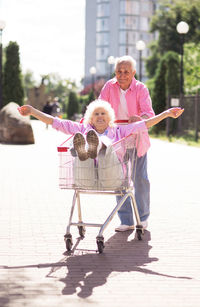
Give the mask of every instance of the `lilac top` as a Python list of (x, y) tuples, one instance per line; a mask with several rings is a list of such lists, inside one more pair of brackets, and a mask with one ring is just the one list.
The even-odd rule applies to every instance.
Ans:
[[(141, 134), (140, 141), (137, 147), (137, 153), (139, 157), (144, 155), (146, 153), (150, 146), (150, 142), (147, 129), (144, 121), (137, 121), (139, 122), (132, 123), (125, 125), (116, 125), (113, 127), (108, 127), (105, 132), (106, 132), (107, 137), (111, 139), (113, 143), (122, 139), (122, 138), (127, 136), (133, 133), (139, 132)], [(95, 128), (89, 124), (85, 125), (82, 123), (80, 123), (68, 120), (65, 120), (55, 117), (53, 121), (52, 127), (57, 130), (62, 132), (66, 134), (70, 134), (74, 135), (75, 133), (80, 132), (83, 134), (88, 134), (86, 133), (90, 130)]]

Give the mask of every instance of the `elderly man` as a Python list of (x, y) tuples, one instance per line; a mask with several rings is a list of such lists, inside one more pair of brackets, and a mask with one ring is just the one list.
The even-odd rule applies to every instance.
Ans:
[[(130, 56), (124, 56), (119, 58), (118, 58), (115, 64), (115, 73), (116, 77), (106, 82), (101, 91), (99, 98), (108, 101), (115, 111), (116, 119), (121, 120), (127, 119), (131, 122), (134, 122), (149, 118), (155, 115), (152, 108), (152, 104), (148, 89), (144, 84), (135, 79), (136, 67), (136, 61)], [(147, 228), (147, 222), (150, 212), (150, 185), (147, 172), (147, 153), (142, 157), (138, 158), (135, 183), (135, 196), (141, 221), (144, 228)], [(130, 198), (127, 198), (127, 200), (118, 212), (121, 223), (114, 231), (125, 231), (134, 229), (134, 225), (132, 207)], [(117, 201), (119, 201), (121, 197), (117, 197)]]

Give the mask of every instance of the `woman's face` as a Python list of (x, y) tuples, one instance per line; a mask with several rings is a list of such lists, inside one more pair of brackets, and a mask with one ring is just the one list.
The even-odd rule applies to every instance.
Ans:
[(100, 107), (98, 108), (96, 108), (92, 114), (91, 119), (91, 123), (95, 128), (96, 131), (100, 133), (102, 133), (106, 130), (109, 125), (110, 119), (108, 113), (104, 108)]

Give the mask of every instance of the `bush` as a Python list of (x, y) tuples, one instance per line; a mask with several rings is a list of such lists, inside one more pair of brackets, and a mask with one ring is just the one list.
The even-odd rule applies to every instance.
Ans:
[(17, 103), (20, 105), (24, 104), (23, 103), (24, 95), (24, 90), (22, 84), (22, 79), (20, 67), (19, 48), (18, 44), (15, 42), (10, 42), (8, 46), (6, 48), (6, 59), (4, 67), (3, 86), (3, 104), (5, 105), (10, 102), (12, 101)]
[(69, 119), (73, 117), (75, 113), (79, 113), (79, 103), (78, 98), (76, 94), (76, 93), (71, 91), (69, 94), (68, 102), (67, 113)]

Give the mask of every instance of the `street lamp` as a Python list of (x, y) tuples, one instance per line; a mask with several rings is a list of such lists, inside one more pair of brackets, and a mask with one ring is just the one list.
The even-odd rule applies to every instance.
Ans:
[(97, 67), (93, 66), (89, 68), (91, 69), (89, 71), (92, 77), (92, 87), (94, 93), (94, 86), (95, 80), (96, 68)]
[(0, 110), (3, 106), (3, 102), (2, 87), (2, 34), (3, 30), (5, 27), (5, 22), (1, 20), (0, 21)]
[(115, 64), (115, 60), (114, 56), (109, 56), (107, 62), (108, 60), (109, 67), (110, 65), (109, 73), (109, 77), (112, 78), (112, 69), (114, 62)]
[(145, 48), (146, 46), (144, 41), (140, 40), (138, 42), (137, 40), (136, 47), (136, 48), (139, 52), (139, 80), (142, 81), (142, 52)]
[(183, 63), (184, 47), (184, 34), (188, 34), (187, 33), (189, 30), (189, 26), (186, 22), (182, 21), (178, 23), (176, 29), (177, 31), (180, 35), (181, 40), (180, 49), (181, 58), (180, 75), (180, 93), (183, 94), (184, 92), (184, 86)]

